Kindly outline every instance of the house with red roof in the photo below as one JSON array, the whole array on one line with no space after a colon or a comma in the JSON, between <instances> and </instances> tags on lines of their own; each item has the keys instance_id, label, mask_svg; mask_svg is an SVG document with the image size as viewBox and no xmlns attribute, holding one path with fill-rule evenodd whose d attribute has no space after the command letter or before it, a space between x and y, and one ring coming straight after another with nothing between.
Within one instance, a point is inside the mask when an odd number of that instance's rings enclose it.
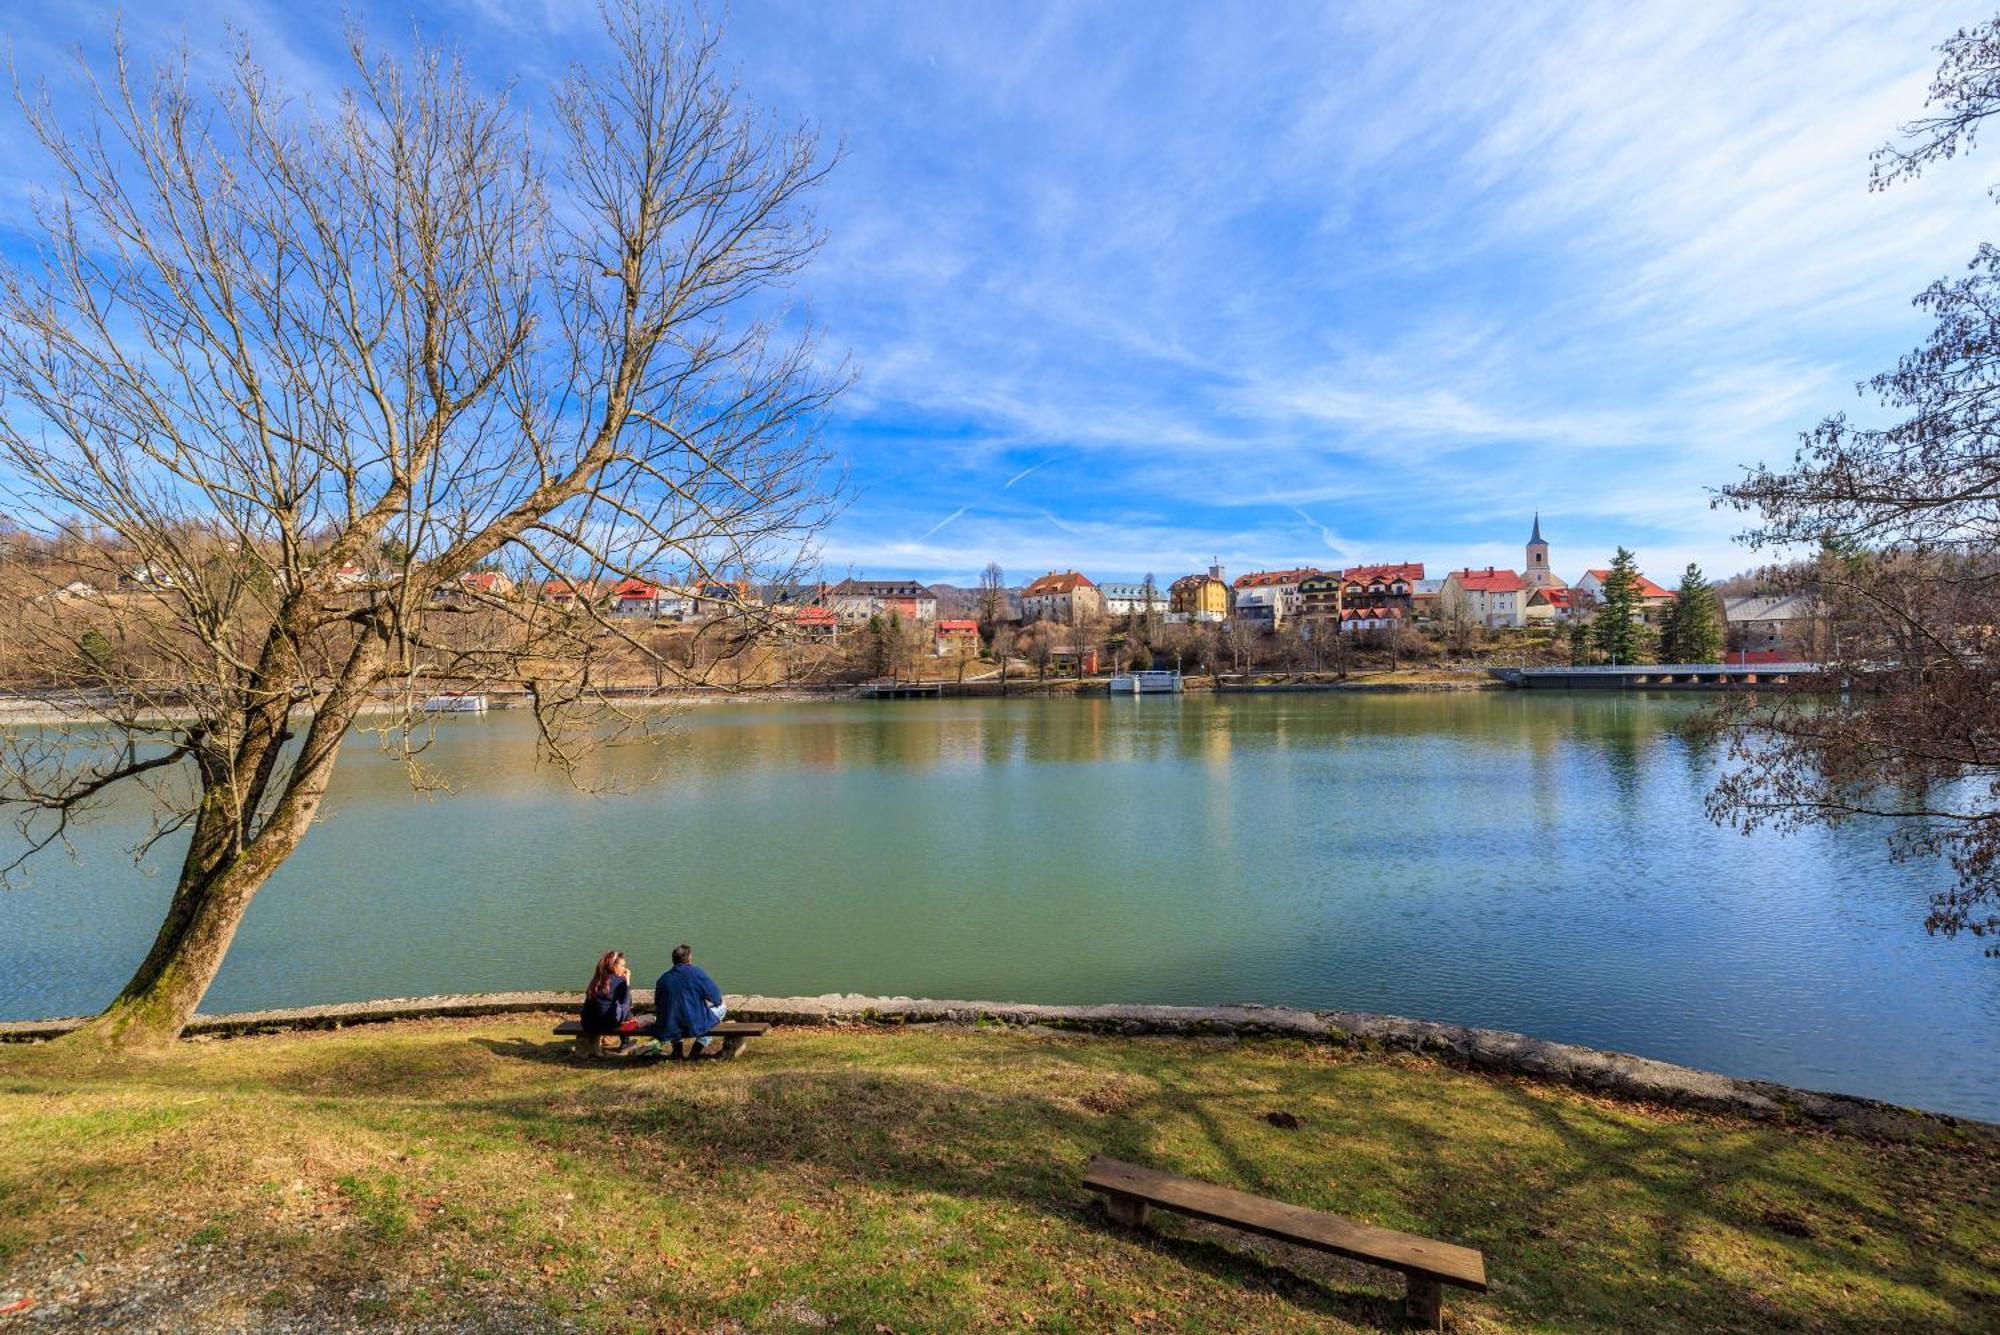
<instances>
[{"instance_id":1,"label":"house with red roof","mask_svg":"<svg viewBox=\"0 0 2000 1335\"><path fill-rule=\"evenodd\" d=\"M1022 617L1024 621L1048 620L1070 625L1080 618L1098 617L1104 614L1103 598L1095 584L1080 572L1072 571L1050 572L1028 584L1021 592Z\"/></svg>"},{"instance_id":2,"label":"house with red roof","mask_svg":"<svg viewBox=\"0 0 2000 1335\"><path fill-rule=\"evenodd\" d=\"M1531 625L1545 625L1569 622L1575 614L1577 603L1574 589L1560 586L1544 586L1530 588L1524 613L1526 622Z\"/></svg>"},{"instance_id":3,"label":"house with red roof","mask_svg":"<svg viewBox=\"0 0 2000 1335\"><path fill-rule=\"evenodd\" d=\"M1662 587L1642 574L1637 576L1638 591L1642 618L1650 622L1657 619L1675 600L1674 591ZM1609 568L1587 570L1573 587L1581 597L1579 603L1581 607L1587 608L1599 605L1604 601L1604 583L1612 574Z\"/></svg>"},{"instance_id":4,"label":"house with red roof","mask_svg":"<svg viewBox=\"0 0 2000 1335\"><path fill-rule=\"evenodd\" d=\"M816 605L798 605L784 604L773 609L775 615L790 622L792 630L801 638L831 640L837 638L839 631L839 618L828 608Z\"/></svg>"},{"instance_id":5,"label":"house with red roof","mask_svg":"<svg viewBox=\"0 0 2000 1335\"><path fill-rule=\"evenodd\" d=\"M1307 580L1325 573L1315 568L1290 569L1251 572L1238 577L1233 586L1233 616L1272 628L1301 613L1301 585Z\"/></svg>"},{"instance_id":6,"label":"house with red roof","mask_svg":"<svg viewBox=\"0 0 2000 1335\"><path fill-rule=\"evenodd\" d=\"M1525 624L1528 585L1523 576L1511 570L1498 570L1490 566L1482 570L1469 569L1450 572L1440 595L1441 609L1449 616L1461 609L1479 624L1491 628L1521 626Z\"/></svg>"},{"instance_id":7,"label":"house with red roof","mask_svg":"<svg viewBox=\"0 0 2000 1335\"><path fill-rule=\"evenodd\" d=\"M517 586L506 574L496 571L483 571L462 575L453 585L436 589L432 595L433 602L461 608L512 597Z\"/></svg>"},{"instance_id":8,"label":"house with red roof","mask_svg":"<svg viewBox=\"0 0 2000 1335\"><path fill-rule=\"evenodd\" d=\"M948 656L960 652L976 653L979 645L978 621L971 619L944 619L936 622L934 640L934 653L938 656Z\"/></svg>"},{"instance_id":9,"label":"house with red roof","mask_svg":"<svg viewBox=\"0 0 2000 1335\"><path fill-rule=\"evenodd\" d=\"M607 612L615 617L678 622L686 619L691 608L691 600L684 590L645 579L629 577L618 582L610 592Z\"/></svg>"},{"instance_id":10,"label":"house with red roof","mask_svg":"<svg viewBox=\"0 0 2000 1335\"><path fill-rule=\"evenodd\" d=\"M1334 621L1343 632L1381 629L1412 619L1417 586L1426 576L1422 562L1401 562L1351 567L1310 577L1299 585L1301 613L1309 622Z\"/></svg>"},{"instance_id":11,"label":"house with red roof","mask_svg":"<svg viewBox=\"0 0 2000 1335\"><path fill-rule=\"evenodd\" d=\"M564 577L556 577L544 580L539 591L541 600L566 609L582 603L591 603L597 600L601 592L596 581L579 581Z\"/></svg>"}]
</instances>

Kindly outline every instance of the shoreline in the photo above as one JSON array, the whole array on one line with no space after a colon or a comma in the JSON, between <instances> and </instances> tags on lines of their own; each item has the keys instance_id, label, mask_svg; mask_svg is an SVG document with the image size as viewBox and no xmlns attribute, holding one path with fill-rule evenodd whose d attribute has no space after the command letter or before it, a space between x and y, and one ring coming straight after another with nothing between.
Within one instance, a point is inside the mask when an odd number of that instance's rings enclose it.
<instances>
[{"instance_id":1,"label":"shoreline","mask_svg":"<svg viewBox=\"0 0 2000 1335\"><path fill-rule=\"evenodd\" d=\"M817 687L766 687L652 691L634 687L631 697L611 697L606 704L634 708L677 708L702 705L741 705L775 703L842 703L864 701L873 683ZM1207 684L1189 687L1176 695L1203 696L1304 693L1400 694L1409 693L1500 692L1516 689L1494 680L1391 681L1352 681ZM1004 695L996 682L921 683L941 686L940 700L1050 699L1112 696L1106 681L1063 679L1040 682L1009 683ZM21 724L105 725L105 720L91 705L78 700L65 704L41 697L0 693L0 727ZM525 691L485 691L491 712L514 712L529 707ZM145 710L134 717L141 722L177 722L195 717L190 710ZM364 718L399 712L400 706L378 700L360 708ZM412 717L428 718L434 715L418 710ZM434 717L454 717L448 711Z\"/></svg>"},{"instance_id":2,"label":"shoreline","mask_svg":"<svg viewBox=\"0 0 2000 1335\"><path fill-rule=\"evenodd\" d=\"M1405 1051L1475 1070L1526 1077L1631 1100L1871 1139L1973 1144L2000 1150L2000 1123L1713 1072L1630 1054L1544 1040L1517 1033L1379 1014L1241 1004L1204 1007L1118 1004L1066 1005L828 994L809 998L726 994L731 1017L787 1025L1003 1025L1122 1037L1295 1038L1369 1051ZM405 1021L533 1013L570 1014L578 1002L573 991L519 991L402 998L194 1017L183 1038L216 1038ZM37 1043L56 1038L84 1022L85 1016L0 1022L0 1043ZM651 1010L652 989L634 989L634 1009Z\"/></svg>"}]
</instances>

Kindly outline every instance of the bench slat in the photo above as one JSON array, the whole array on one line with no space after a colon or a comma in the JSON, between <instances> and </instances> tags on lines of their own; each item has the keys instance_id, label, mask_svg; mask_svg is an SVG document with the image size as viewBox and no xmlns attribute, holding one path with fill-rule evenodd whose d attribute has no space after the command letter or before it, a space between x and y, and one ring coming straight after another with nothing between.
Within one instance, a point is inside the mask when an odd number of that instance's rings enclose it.
<instances>
[{"instance_id":1,"label":"bench slat","mask_svg":"<svg viewBox=\"0 0 2000 1335\"><path fill-rule=\"evenodd\" d=\"M759 1037L768 1033L772 1026L765 1022L723 1021L708 1031L708 1036L727 1037ZM558 1023L553 1032L559 1035L578 1035L583 1032L581 1020L569 1019ZM643 1028L629 1032L628 1036L646 1036ZM605 1036L614 1037L620 1036L616 1033Z\"/></svg>"},{"instance_id":2,"label":"bench slat","mask_svg":"<svg viewBox=\"0 0 2000 1335\"><path fill-rule=\"evenodd\" d=\"M1136 1198L1175 1212L1399 1270L1424 1274L1454 1285L1482 1292L1487 1290L1482 1253L1476 1250L1362 1223L1213 1184L1190 1179L1095 1155L1083 1183L1091 1189Z\"/></svg>"}]
</instances>

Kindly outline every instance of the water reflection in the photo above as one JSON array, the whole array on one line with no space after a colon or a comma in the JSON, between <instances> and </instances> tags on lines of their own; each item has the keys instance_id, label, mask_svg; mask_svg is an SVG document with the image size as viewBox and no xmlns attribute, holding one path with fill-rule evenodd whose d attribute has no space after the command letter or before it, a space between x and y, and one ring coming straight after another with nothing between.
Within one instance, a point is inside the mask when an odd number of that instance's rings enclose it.
<instances>
[{"instance_id":1,"label":"water reflection","mask_svg":"<svg viewBox=\"0 0 2000 1335\"><path fill-rule=\"evenodd\" d=\"M458 782L455 797L413 798L396 763L360 746L339 772L327 818L256 904L210 1002L216 1009L458 989L578 985L597 951L616 944L645 972L679 939L694 939L727 988L782 993L840 990L1061 1001L1255 1001L1392 1011L1511 1028L1741 1072L1999 1116L2000 971L1970 943L1926 939L1919 924L1938 869L1889 863L1878 833L1859 827L1784 840L1715 830L1701 812L1718 757L1678 732L1696 702L1683 697L1518 694L967 701L690 708L664 744L600 754L588 777L625 795L586 797L534 762L529 726L516 715L452 721L433 756ZM92 834L83 865L51 864L34 892L0 899L0 1013L29 1015L87 1008L109 997L144 947L166 892L116 855L139 816L129 809Z\"/></svg>"}]
</instances>

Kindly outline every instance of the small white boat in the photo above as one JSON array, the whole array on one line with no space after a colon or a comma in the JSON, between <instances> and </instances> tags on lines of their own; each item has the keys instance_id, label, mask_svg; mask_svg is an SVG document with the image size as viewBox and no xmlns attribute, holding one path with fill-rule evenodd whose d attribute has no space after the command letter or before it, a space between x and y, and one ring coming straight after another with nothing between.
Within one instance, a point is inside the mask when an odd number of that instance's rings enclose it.
<instances>
[{"instance_id":1,"label":"small white boat","mask_svg":"<svg viewBox=\"0 0 2000 1335\"><path fill-rule=\"evenodd\" d=\"M1131 671L1110 678L1109 689L1112 694L1176 693L1183 690L1181 674L1174 670Z\"/></svg>"},{"instance_id":2,"label":"small white boat","mask_svg":"<svg viewBox=\"0 0 2000 1335\"><path fill-rule=\"evenodd\" d=\"M454 694L444 694L428 697L421 703L424 712L470 713L484 714L488 709L488 701L484 695Z\"/></svg>"}]
</instances>

